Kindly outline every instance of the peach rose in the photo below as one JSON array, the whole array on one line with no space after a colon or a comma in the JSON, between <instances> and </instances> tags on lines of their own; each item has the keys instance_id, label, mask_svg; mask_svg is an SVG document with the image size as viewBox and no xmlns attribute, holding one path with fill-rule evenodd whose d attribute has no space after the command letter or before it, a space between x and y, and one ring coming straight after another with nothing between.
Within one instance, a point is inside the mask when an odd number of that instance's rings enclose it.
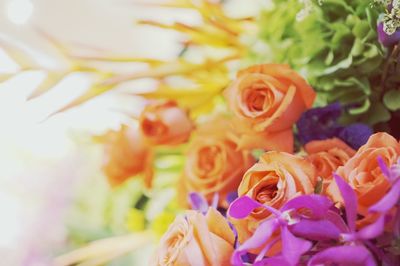
<instances>
[{"instance_id":1,"label":"peach rose","mask_svg":"<svg viewBox=\"0 0 400 266\"><path fill-rule=\"evenodd\" d=\"M214 209L210 208L205 216L198 212L194 211L186 211L184 215L178 216L161 239L159 245L150 262L149 266L169 266L176 265L199 266L230 265L230 259L234 250L233 246L234 242L234 235L226 220L219 212Z\"/></svg>"},{"instance_id":2,"label":"peach rose","mask_svg":"<svg viewBox=\"0 0 400 266\"><path fill-rule=\"evenodd\" d=\"M331 181L333 172L340 166L344 165L357 151L354 150L341 140L337 138L331 138L333 139L319 140L311 141L304 146L304 148L308 155L307 155L306 159L312 163L316 169L318 176L322 178L323 186L324 190Z\"/></svg>"},{"instance_id":3,"label":"peach rose","mask_svg":"<svg viewBox=\"0 0 400 266\"><path fill-rule=\"evenodd\" d=\"M152 151L145 144L138 130L127 126L122 126L119 131L109 131L106 135L101 137L101 142L103 142L105 154L102 168L112 186L120 185L129 178L141 173L143 173L145 177L145 185L150 186L152 178L152 162L153 158Z\"/></svg>"},{"instance_id":4,"label":"peach rose","mask_svg":"<svg viewBox=\"0 0 400 266\"><path fill-rule=\"evenodd\" d=\"M260 157L260 161L247 171L243 177L238 189L238 196L246 195L263 204L279 209L289 200L294 197L301 194L309 194L313 193L317 178L315 169L311 163L305 159L301 157L282 152L271 151L264 154ZM245 219L236 220L232 218L232 222L235 226L238 232L239 240L241 243L250 237L259 225L259 223L269 217L270 213L264 209L257 209Z\"/></svg>"},{"instance_id":5,"label":"peach rose","mask_svg":"<svg viewBox=\"0 0 400 266\"><path fill-rule=\"evenodd\" d=\"M179 108L175 102L171 101L165 102L157 102L151 103L145 107L139 119L141 131L146 140L155 145L163 144L172 145L180 144L187 141L193 128L193 125L187 114L183 109Z\"/></svg>"},{"instance_id":6,"label":"peach rose","mask_svg":"<svg viewBox=\"0 0 400 266\"><path fill-rule=\"evenodd\" d=\"M400 155L400 145L395 138L386 133L376 133L369 138L368 142L359 149L355 155L342 166L338 168L337 173L339 175L348 182L350 186L354 189L357 195L358 205L358 213L366 216L368 208L380 200L387 192L390 187L390 185L383 174L378 164L377 157L381 156L385 163L390 166L396 162ZM336 184L332 182L328 189L328 193L335 202L343 202Z\"/></svg>"},{"instance_id":7,"label":"peach rose","mask_svg":"<svg viewBox=\"0 0 400 266\"><path fill-rule=\"evenodd\" d=\"M241 71L237 74L237 78L230 87L226 90L225 95L231 109L239 118L247 122L255 131L260 132L264 131L275 132L291 129L293 124L297 121L302 113L307 109L311 107L315 98L316 94L303 78L287 65L279 64L264 64L250 67Z\"/></svg>"},{"instance_id":8,"label":"peach rose","mask_svg":"<svg viewBox=\"0 0 400 266\"><path fill-rule=\"evenodd\" d=\"M237 146L233 139L234 133L230 131L226 121L221 119L210 122L206 127L200 128L190 145L188 151L180 191L182 196L186 198L187 193L192 192L196 192L201 193L209 202L213 198L214 194L218 192L220 199L220 204L227 207L225 200L226 196L229 192L236 191L244 173L255 161L250 152L237 149Z\"/></svg>"}]
</instances>

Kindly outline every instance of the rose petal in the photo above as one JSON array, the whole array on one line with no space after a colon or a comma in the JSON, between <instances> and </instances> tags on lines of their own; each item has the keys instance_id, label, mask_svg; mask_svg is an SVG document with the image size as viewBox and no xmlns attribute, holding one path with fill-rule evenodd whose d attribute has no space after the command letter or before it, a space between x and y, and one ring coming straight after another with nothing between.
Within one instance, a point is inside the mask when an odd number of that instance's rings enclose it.
<instances>
[{"instance_id":1,"label":"rose petal","mask_svg":"<svg viewBox=\"0 0 400 266\"><path fill-rule=\"evenodd\" d=\"M310 220L304 219L299 222L290 226L290 230L297 236L298 236L312 240L319 240L338 239L341 232L332 222L325 220Z\"/></svg>"},{"instance_id":2,"label":"rose petal","mask_svg":"<svg viewBox=\"0 0 400 266\"><path fill-rule=\"evenodd\" d=\"M340 191L345 204L346 219L349 228L353 233L355 229L355 223L357 215L357 199L356 195L354 191L339 175L335 174L334 173L334 177L337 185Z\"/></svg>"},{"instance_id":3,"label":"rose petal","mask_svg":"<svg viewBox=\"0 0 400 266\"><path fill-rule=\"evenodd\" d=\"M224 216L214 208L209 208L207 213L205 217L206 217L207 224L209 229L209 231L218 236L222 239L226 240L226 242L234 244L235 240L235 232L227 221Z\"/></svg>"},{"instance_id":4,"label":"rose petal","mask_svg":"<svg viewBox=\"0 0 400 266\"><path fill-rule=\"evenodd\" d=\"M369 251L365 247L361 246L340 246L338 247L334 247L326 249L318 253L312 257L308 263L308 266L321 265L329 265L332 263L339 266L346 266L350 265L355 266L370 266L377 265L373 257Z\"/></svg>"},{"instance_id":5,"label":"rose petal","mask_svg":"<svg viewBox=\"0 0 400 266\"><path fill-rule=\"evenodd\" d=\"M302 254L306 252L312 247L312 243L309 241L299 238L295 237L289 230L287 226L285 226L281 229L282 231L281 235L282 239L282 254L285 259L291 264L289 265L297 265Z\"/></svg>"},{"instance_id":6,"label":"rose petal","mask_svg":"<svg viewBox=\"0 0 400 266\"><path fill-rule=\"evenodd\" d=\"M385 213L389 211L398 201L400 197L400 180L398 180L392 187L386 195L380 199L377 203L373 205L369 208L369 212L376 212Z\"/></svg>"},{"instance_id":7,"label":"rose petal","mask_svg":"<svg viewBox=\"0 0 400 266\"><path fill-rule=\"evenodd\" d=\"M296 210L304 208L311 210L313 218L318 219L323 218L331 207L333 206L333 202L330 201L327 197L319 195L301 195L294 198L289 201L282 207L281 211L283 212L287 210L295 209Z\"/></svg>"}]
</instances>

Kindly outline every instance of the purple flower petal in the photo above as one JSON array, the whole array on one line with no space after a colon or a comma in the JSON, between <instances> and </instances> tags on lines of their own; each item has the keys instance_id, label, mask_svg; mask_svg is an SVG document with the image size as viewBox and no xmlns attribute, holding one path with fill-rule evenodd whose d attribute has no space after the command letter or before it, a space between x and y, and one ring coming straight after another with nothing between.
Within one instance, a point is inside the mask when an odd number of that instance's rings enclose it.
<instances>
[{"instance_id":1,"label":"purple flower petal","mask_svg":"<svg viewBox=\"0 0 400 266\"><path fill-rule=\"evenodd\" d=\"M357 216L357 199L356 195L354 191L339 175L335 174L334 173L334 177L340 191L345 204L345 206L346 218L349 229L353 232L355 231L355 223Z\"/></svg>"},{"instance_id":2,"label":"purple flower petal","mask_svg":"<svg viewBox=\"0 0 400 266\"><path fill-rule=\"evenodd\" d=\"M237 250L240 251L258 248L259 247L266 243L270 238L274 232L279 226L279 221L276 219L268 219L260 224L252 236L241 245L239 247Z\"/></svg>"},{"instance_id":3,"label":"purple flower petal","mask_svg":"<svg viewBox=\"0 0 400 266\"><path fill-rule=\"evenodd\" d=\"M340 103L334 103L323 107L313 108L304 112L301 116L297 123L298 135L299 140L303 144L313 140L321 140L331 138L338 135L338 134L342 128L337 122L342 113L342 108Z\"/></svg>"},{"instance_id":4,"label":"purple flower petal","mask_svg":"<svg viewBox=\"0 0 400 266\"><path fill-rule=\"evenodd\" d=\"M234 248L236 249L238 246L238 233L236 228L232 223L228 221L229 226L231 229L234 235Z\"/></svg>"},{"instance_id":5,"label":"purple flower petal","mask_svg":"<svg viewBox=\"0 0 400 266\"><path fill-rule=\"evenodd\" d=\"M289 230L287 226L285 226L281 229L282 247L282 254L285 259L291 264L289 265L297 265L302 254L303 254L309 250L312 246L312 242L299 238L295 237Z\"/></svg>"},{"instance_id":6,"label":"purple flower petal","mask_svg":"<svg viewBox=\"0 0 400 266\"><path fill-rule=\"evenodd\" d=\"M273 256L275 257L266 258L260 261L255 262L253 265L254 266L278 266L276 265L283 266L293 266L293 264L289 263L284 257L280 256Z\"/></svg>"},{"instance_id":7,"label":"purple flower petal","mask_svg":"<svg viewBox=\"0 0 400 266\"><path fill-rule=\"evenodd\" d=\"M228 193L226 197L226 201L230 204L238 197L238 195L236 191L235 191Z\"/></svg>"},{"instance_id":8,"label":"purple flower petal","mask_svg":"<svg viewBox=\"0 0 400 266\"><path fill-rule=\"evenodd\" d=\"M236 250L233 254L231 258L231 264L235 266L243 266L245 265L242 260L242 256L246 254L246 251L238 251Z\"/></svg>"},{"instance_id":9,"label":"purple flower petal","mask_svg":"<svg viewBox=\"0 0 400 266\"><path fill-rule=\"evenodd\" d=\"M203 214L207 213L209 207L206 199L200 194L196 192L190 192L188 196L188 200L191 205L193 210L197 210L203 213Z\"/></svg>"},{"instance_id":10,"label":"purple flower petal","mask_svg":"<svg viewBox=\"0 0 400 266\"><path fill-rule=\"evenodd\" d=\"M310 220L304 219L299 222L290 226L290 230L297 236L312 240L321 240L338 239L340 235L341 230L336 227L333 223L327 220Z\"/></svg>"},{"instance_id":11,"label":"purple flower petal","mask_svg":"<svg viewBox=\"0 0 400 266\"><path fill-rule=\"evenodd\" d=\"M378 162L378 164L382 172L387 178L387 179L391 181L391 175L389 167L386 165L381 156L378 156L377 160Z\"/></svg>"},{"instance_id":12,"label":"purple flower petal","mask_svg":"<svg viewBox=\"0 0 400 266\"><path fill-rule=\"evenodd\" d=\"M328 199L327 197L319 195L301 195L294 198L289 201L282 207L281 211L284 212L284 211L293 209L297 210L305 208L312 211L312 218L315 219L319 219L324 217L328 211L333 205L333 202Z\"/></svg>"},{"instance_id":13,"label":"purple flower petal","mask_svg":"<svg viewBox=\"0 0 400 266\"><path fill-rule=\"evenodd\" d=\"M249 249L254 249L259 247L266 243L270 238L274 232L279 226L279 221L276 219L268 219L259 225L253 235L235 250L232 256L231 261L232 265L244 265L241 256L245 254Z\"/></svg>"},{"instance_id":14,"label":"purple flower petal","mask_svg":"<svg viewBox=\"0 0 400 266\"><path fill-rule=\"evenodd\" d=\"M369 208L370 213L371 212L375 212L386 213L394 207L394 206L398 201L400 197L400 180L394 183L394 184L387 194L383 197L375 204Z\"/></svg>"},{"instance_id":15,"label":"purple flower petal","mask_svg":"<svg viewBox=\"0 0 400 266\"><path fill-rule=\"evenodd\" d=\"M219 198L219 194L217 193L215 193L212 200L211 207L216 209L218 208Z\"/></svg>"},{"instance_id":16,"label":"purple flower petal","mask_svg":"<svg viewBox=\"0 0 400 266\"><path fill-rule=\"evenodd\" d=\"M385 215L381 215L375 222L367 226L366 226L359 231L358 231L356 235L358 239L366 240L370 239L374 239L380 235L384 232L385 220Z\"/></svg>"},{"instance_id":17,"label":"purple flower petal","mask_svg":"<svg viewBox=\"0 0 400 266\"><path fill-rule=\"evenodd\" d=\"M340 232L345 233L349 232L349 228L348 227L341 216L336 212L331 210L327 213L326 218L326 220L330 221L331 223L335 225L335 226Z\"/></svg>"},{"instance_id":18,"label":"purple flower petal","mask_svg":"<svg viewBox=\"0 0 400 266\"><path fill-rule=\"evenodd\" d=\"M312 257L308 263L308 266L325 265L329 265L334 264L340 266L346 266L350 265L355 266L372 266L377 265L372 255L365 247L361 246L337 246L339 247L334 247L326 249L318 253Z\"/></svg>"},{"instance_id":19,"label":"purple flower petal","mask_svg":"<svg viewBox=\"0 0 400 266\"><path fill-rule=\"evenodd\" d=\"M276 237L276 238L268 242L268 244L266 244L264 248L259 252L254 262L257 262L263 260L263 259L265 255L270 249L271 247L277 243L280 239L280 237Z\"/></svg>"},{"instance_id":20,"label":"purple flower petal","mask_svg":"<svg viewBox=\"0 0 400 266\"><path fill-rule=\"evenodd\" d=\"M396 31L394 34L390 35L389 35L383 30L384 26L383 27L383 22L380 22L377 27L378 34L378 38L379 40L384 46L389 47L394 45L398 42L400 41L400 30Z\"/></svg>"},{"instance_id":21,"label":"purple flower petal","mask_svg":"<svg viewBox=\"0 0 400 266\"><path fill-rule=\"evenodd\" d=\"M355 123L350 125L343 128L338 135L338 137L344 141L350 146L354 149L358 149L368 141L369 137L373 134L373 130L367 125L359 123Z\"/></svg>"},{"instance_id":22,"label":"purple flower petal","mask_svg":"<svg viewBox=\"0 0 400 266\"><path fill-rule=\"evenodd\" d=\"M254 200L247 196L243 196L239 198L238 198L234 201L233 201L229 207L228 211L228 215L231 217L238 219L242 219L248 216L255 209L259 207L262 207L275 214L276 215L280 215L279 211L269 206L266 206Z\"/></svg>"}]
</instances>

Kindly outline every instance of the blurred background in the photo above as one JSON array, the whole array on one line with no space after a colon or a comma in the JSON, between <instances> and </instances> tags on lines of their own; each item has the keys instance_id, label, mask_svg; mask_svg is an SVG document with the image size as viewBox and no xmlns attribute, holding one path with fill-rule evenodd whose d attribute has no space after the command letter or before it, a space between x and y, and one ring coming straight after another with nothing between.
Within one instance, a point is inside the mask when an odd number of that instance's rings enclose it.
<instances>
[{"instance_id":1,"label":"blurred background","mask_svg":"<svg viewBox=\"0 0 400 266\"><path fill-rule=\"evenodd\" d=\"M27 100L46 77L43 69L66 69L70 62L59 52L67 47L80 55L107 54L117 57L121 56L154 58L160 60L172 60L183 50L180 44L182 36L176 32L145 26L136 26L135 20L154 18L164 23L180 22L192 25L200 24L201 18L199 14L186 9L148 7L149 1L112 0L0 0L0 73L18 73L0 84L0 253L2 265L52 265L54 257L81 246L94 240L121 235L142 230L144 218L139 213L130 212L132 204L139 204L143 198L138 181L134 180L120 189L111 189L101 171L102 149L92 141L92 136L100 135L110 129L118 128L121 122L128 120L124 114L140 113L144 101L134 97L127 97L126 88L145 90L151 87L151 82L144 80L122 86L111 93L106 93L68 111L51 115L83 93L92 83L91 77L80 73L69 73L48 92L39 97ZM143 265L152 250L152 244L143 245L143 249L113 261L110 265ZM248 1L231 1L226 10L229 14L249 16L257 12L261 1L250 5ZM154 197L152 205L146 214L155 217L173 197L173 191L165 189ZM17 47L41 64L41 68L18 72L25 58L10 56L10 47ZM127 63L109 66L122 74L144 66ZM160 219L172 220L163 215Z\"/></svg>"}]
</instances>

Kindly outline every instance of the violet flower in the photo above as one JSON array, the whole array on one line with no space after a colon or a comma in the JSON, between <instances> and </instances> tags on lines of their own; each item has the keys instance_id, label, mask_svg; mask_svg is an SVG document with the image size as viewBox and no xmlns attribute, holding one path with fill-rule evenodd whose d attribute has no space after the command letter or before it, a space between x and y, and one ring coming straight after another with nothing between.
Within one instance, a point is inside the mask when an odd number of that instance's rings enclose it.
<instances>
[{"instance_id":1,"label":"violet flower","mask_svg":"<svg viewBox=\"0 0 400 266\"><path fill-rule=\"evenodd\" d=\"M310 141L315 140L321 140L331 138L338 135L342 127L338 125L337 121L340 117L342 113L342 109L340 103L334 103L323 107L313 108L308 110L304 112L300 118L297 123L299 141L304 144Z\"/></svg>"},{"instance_id":2,"label":"violet flower","mask_svg":"<svg viewBox=\"0 0 400 266\"><path fill-rule=\"evenodd\" d=\"M384 30L384 26L383 22L379 22L381 23L378 23L377 28L379 42L386 47L390 47L393 46L400 41L400 30L396 30L392 35L387 34Z\"/></svg>"},{"instance_id":3,"label":"violet flower","mask_svg":"<svg viewBox=\"0 0 400 266\"><path fill-rule=\"evenodd\" d=\"M400 158L396 164L392 165L390 168L386 165L381 157L378 157L378 162L382 172L387 179L391 185L391 187L384 197L382 197L379 201L369 208L369 212L386 214L396 205L398 205L394 218L394 230L393 232L395 237L400 238L400 193Z\"/></svg>"},{"instance_id":4,"label":"violet flower","mask_svg":"<svg viewBox=\"0 0 400 266\"><path fill-rule=\"evenodd\" d=\"M349 265L358 266L372 266L376 265L376 264L368 249L362 246L337 246L339 247L334 247L326 249L318 253L311 258L308 263L308 266L327 265L332 265L345 266ZM330 262L331 264L326 263Z\"/></svg>"},{"instance_id":5,"label":"violet flower","mask_svg":"<svg viewBox=\"0 0 400 266\"><path fill-rule=\"evenodd\" d=\"M373 134L373 130L368 126L364 124L360 123L356 123L352 124L342 128L337 136L338 137L342 140L348 144L354 149L358 149L368 141L369 137Z\"/></svg>"},{"instance_id":6,"label":"violet flower","mask_svg":"<svg viewBox=\"0 0 400 266\"><path fill-rule=\"evenodd\" d=\"M240 197L232 203L228 211L229 216L238 219L246 218L254 209L261 207L266 209L272 213L272 217L262 222L251 237L236 249L232 257L232 265L244 265L241 257L249 250L263 247L254 262L254 265L264 265L269 263L273 265L296 265L302 255L310 249L312 245L310 241L297 237L293 233L305 234L310 231L309 239L323 239L326 233L333 238L338 238L340 233L335 224L328 220L324 220L328 215L333 204L330 200L323 196L317 195L301 195L289 201L279 210L269 206L264 205L254 200L247 196ZM264 258L269 249L280 239L282 242L282 253L274 257ZM275 236L273 235L280 231L280 235ZM319 222L324 223L322 227ZM309 230L314 226L313 230Z\"/></svg>"},{"instance_id":7,"label":"violet flower","mask_svg":"<svg viewBox=\"0 0 400 266\"><path fill-rule=\"evenodd\" d=\"M357 149L366 143L368 139L373 132L371 128L365 124L359 123L352 124L344 127L337 122L342 114L342 106L338 103L334 103L323 107L313 108L303 113L297 123L298 135L299 140L303 144L313 140L322 140L335 137L339 138L355 149Z\"/></svg>"},{"instance_id":8,"label":"violet flower","mask_svg":"<svg viewBox=\"0 0 400 266\"><path fill-rule=\"evenodd\" d=\"M385 224L385 215L381 215L374 223L365 227L358 231L356 230L357 210L357 197L353 189L339 176L335 174L334 177L344 201L346 218L348 228L347 232L341 232L340 237L341 241L346 245L340 246L332 247L319 252L311 258L308 264L309 266L316 265L323 265L333 263L340 265L376 265L373 255L370 252L366 247L373 246L374 245L367 240L374 239L383 233ZM357 257L353 255L357 253Z\"/></svg>"},{"instance_id":9,"label":"violet flower","mask_svg":"<svg viewBox=\"0 0 400 266\"><path fill-rule=\"evenodd\" d=\"M334 174L335 181L339 188L341 194L344 201L346 218L347 224L349 231L341 234L341 240L344 242L352 242L373 239L382 234L384 230L385 220L385 215L381 215L375 222L369 225L364 227L360 230L356 232L357 208L357 197L355 191L338 175Z\"/></svg>"}]
</instances>

